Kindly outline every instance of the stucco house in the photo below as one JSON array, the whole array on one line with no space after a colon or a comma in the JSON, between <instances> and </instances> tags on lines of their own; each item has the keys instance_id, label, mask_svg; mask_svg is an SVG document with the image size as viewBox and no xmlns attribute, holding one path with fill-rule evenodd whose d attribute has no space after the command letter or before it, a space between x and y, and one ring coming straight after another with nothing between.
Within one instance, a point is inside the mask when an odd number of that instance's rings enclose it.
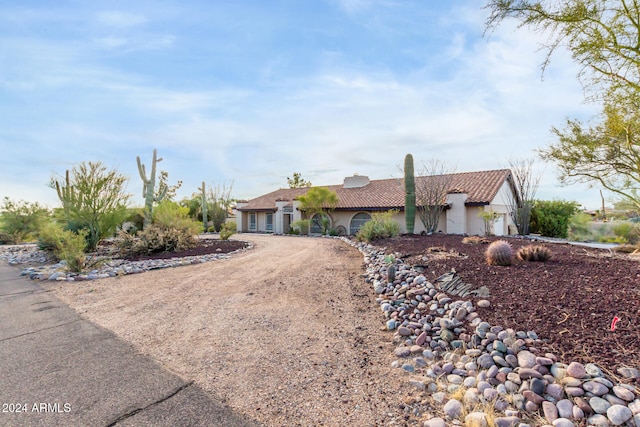
<instances>
[{"instance_id":1,"label":"stucco house","mask_svg":"<svg viewBox=\"0 0 640 427\"><path fill-rule=\"evenodd\" d=\"M494 211L498 216L492 233L499 236L515 233L515 226L509 214L509 207L517 196L510 169L456 173L450 175L450 186L439 222L438 231L450 234L484 235L484 222L480 216L482 212ZM328 214L331 222L331 227L345 234L353 235L375 212L393 210L400 211L393 217L400 225L402 233L406 233L404 213L405 192L402 179L370 180L367 176L356 175L344 178L343 185L331 185L326 187L338 194L339 203L335 209ZM304 218L304 214L299 208L297 197L305 193L309 188L296 188L294 189L280 189L247 201L238 202L236 207L237 227L238 232L264 232L280 234L287 233L293 222ZM426 230L416 214L414 233L420 233ZM426 176L415 178L418 186L418 180L428 180L433 178ZM319 232L318 228L312 226L311 232Z\"/></svg>"}]
</instances>

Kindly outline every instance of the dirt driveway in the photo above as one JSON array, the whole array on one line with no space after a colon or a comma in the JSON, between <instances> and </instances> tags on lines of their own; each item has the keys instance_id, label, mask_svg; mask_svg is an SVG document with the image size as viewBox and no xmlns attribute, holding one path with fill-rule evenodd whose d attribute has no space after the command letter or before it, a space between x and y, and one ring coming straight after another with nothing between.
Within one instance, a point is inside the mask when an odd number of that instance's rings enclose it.
<instances>
[{"instance_id":1,"label":"dirt driveway","mask_svg":"<svg viewBox=\"0 0 640 427\"><path fill-rule=\"evenodd\" d=\"M236 410L268 426L343 426L403 425L398 407L401 390L406 382L399 371L390 369L393 349L389 334L379 330L383 323L371 289L360 276L363 272L363 259L359 252L339 240L260 235L239 235L239 239L252 241L256 247L227 260L90 282L65 283L53 291L82 315L112 331L172 371L192 380Z\"/></svg>"}]
</instances>

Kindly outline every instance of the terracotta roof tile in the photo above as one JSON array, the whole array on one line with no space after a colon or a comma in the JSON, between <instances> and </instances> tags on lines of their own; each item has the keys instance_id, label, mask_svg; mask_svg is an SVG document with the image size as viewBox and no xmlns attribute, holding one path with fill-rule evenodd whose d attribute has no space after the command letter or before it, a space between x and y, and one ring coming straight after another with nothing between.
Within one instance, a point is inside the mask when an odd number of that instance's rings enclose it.
<instances>
[{"instance_id":1,"label":"terracotta roof tile","mask_svg":"<svg viewBox=\"0 0 640 427\"><path fill-rule=\"evenodd\" d=\"M341 185L326 186L337 193L339 199L339 203L336 209L390 209L397 208L402 209L404 205L404 191L402 179L386 179L382 180L371 180L369 184L363 187L355 188L345 188ZM451 174L452 179L449 192L463 192L468 194L467 204L488 204L494 199L505 180L510 179L510 171L506 169L475 172L467 172ZM276 201L292 201L297 197L307 192L309 188L299 188L295 189L280 189L248 201L247 205L239 209L243 211L276 209ZM428 180L432 178L428 177L416 177L416 180Z\"/></svg>"}]
</instances>

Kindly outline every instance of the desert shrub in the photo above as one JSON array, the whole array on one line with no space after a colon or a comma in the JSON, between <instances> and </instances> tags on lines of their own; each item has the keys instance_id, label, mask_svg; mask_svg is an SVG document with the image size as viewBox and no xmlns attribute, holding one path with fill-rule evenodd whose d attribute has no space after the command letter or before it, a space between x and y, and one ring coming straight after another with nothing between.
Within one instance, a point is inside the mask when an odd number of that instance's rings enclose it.
<instances>
[{"instance_id":1,"label":"desert shrub","mask_svg":"<svg viewBox=\"0 0 640 427\"><path fill-rule=\"evenodd\" d=\"M585 241L593 239L594 237L591 230L592 218L590 215L581 212L573 215L569 218L568 232L568 236L571 240L578 241Z\"/></svg>"},{"instance_id":2,"label":"desert shrub","mask_svg":"<svg viewBox=\"0 0 640 427\"><path fill-rule=\"evenodd\" d=\"M0 230L7 235L13 236L13 243L17 243L23 241L32 239L36 237L40 228L48 221L49 215L49 211L37 203L31 203L24 201L14 202L6 196L0 209L1 222L1 226ZM5 237L6 240L11 241L11 239Z\"/></svg>"},{"instance_id":3,"label":"desert shrub","mask_svg":"<svg viewBox=\"0 0 640 427\"><path fill-rule=\"evenodd\" d=\"M86 258L84 252L86 245L87 232L83 230L76 232L64 229L58 223L50 222L41 228L38 238L38 247L51 253L57 258L65 261L68 269L73 272L79 272L83 270L86 264Z\"/></svg>"},{"instance_id":4,"label":"desert shrub","mask_svg":"<svg viewBox=\"0 0 640 427\"><path fill-rule=\"evenodd\" d=\"M372 219L362 225L356 235L356 239L359 241L364 241L369 242L378 239L393 237L397 236L400 232L400 225L393 219L393 215L398 211L386 211L388 212L375 213L372 215Z\"/></svg>"},{"instance_id":5,"label":"desert shrub","mask_svg":"<svg viewBox=\"0 0 640 427\"><path fill-rule=\"evenodd\" d=\"M603 235L603 236L598 237L597 241L601 243L608 243L623 244L628 243L627 241L624 237L618 236Z\"/></svg>"},{"instance_id":6,"label":"desert shrub","mask_svg":"<svg viewBox=\"0 0 640 427\"><path fill-rule=\"evenodd\" d=\"M616 252L629 254L636 253L640 250L640 246L636 245L624 244L622 244L612 249Z\"/></svg>"},{"instance_id":7,"label":"desert shrub","mask_svg":"<svg viewBox=\"0 0 640 427\"><path fill-rule=\"evenodd\" d=\"M628 243L633 245L638 243L640 239L640 227L637 225L626 221L613 225L612 230L615 236L623 238L625 241L622 243Z\"/></svg>"},{"instance_id":8,"label":"desert shrub","mask_svg":"<svg viewBox=\"0 0 640 427\"><path fill-rule=\"evenodd\" d=\"M551 257L551 253L549 249L543 246L537 245L529 245L520 248L516 253L516 257L520 260L524 261L539 262L544 262L548 261Z\"/></svg>"},{"instance_id":9,"label":"desert shrub","mask_svg":"<svg viewBox=\"0 0 640 427\"><path fill-rule=\"evenodd\" d=\"M223 240L228 240L231 236L237 232L237 225L235 221L230 221L223 223L220 232L220 239Z\"/></svg>"},{"instance_id":10,"label":"desert shrub","mask_svg":"<svg viewBox=\"0 0 640 427\"><path fill-rule=\"evenodd\" d=\"M310 220L306 219L307 220L298 220L291 223L290 228L292 230L292 234L299 234L304 235L308 234L310 225Z\"/></svg>"},{"instance_id":11,"label":"desert shrub","mask_svg":"<svg viewBox=\"0 0 640 427\"><path fill-rule=\"evenodd\" d=\"M165 227L154 224L152 224L135 236L133 236L125 232L120 232L116 241L116 245L119 251L124 255L144 255L162 252L173 252L185 250L196 246L197 240L194 234L188 228L179 228Z\"/></svg>"},{"instance_id":12,"label":"desert shrub","mask_svg":"<svg viewBox=\"0 0 640 427\"><path fill-rule=\"evenodd\" d=\"M135 234L139 231L143 229L144 223L144 208L131 208L127 210L127 215L122 223L129 223L134 226L125 231L127 231L131 234Z\"/></svg>"},{"instance_id":13,"label":"desert shrub","mask_svg":"<svg viewBox=\"0 0 640 427\"><path fill-rule=\"evenodd\" d=\"M0 232L0 245L10 244L14 244L18 242L15 236L11 234L3 232Z\"/></svg>"},{"instance_id":14,"label":"desert shrub","mask_svg":"<svg viewBox=\"0 0 640 427\"><path fill-rule=\"evenodd\" d=\"M468 236L464 238L463 237L462 243L465 244L486 244L491 243L489 242L491 241L484 237L478 236Z\"/></svg>"},{"instance_id":15,"label":"desert shrub","mask_svg":"<svg viewBox=\"0 0 640 427\"><path fill-rule=\"evenodd\" d=\"M497 240L490 244L485 253L486 260L489 265L507 266L511 265L513 257L513 248L507 241L503 240Z\"/></svg>"},{"instance_id":16,"label":"desert shrub","mask_svg":"<svg viewBox=\"0 0 640 427\"><path fill-rule=\"evenodd\" d=\"M578 203L558 200L550 201L544 201L536 200L531 213L531 221L530 228L531 232L540 234L544 236L565 238L568 237L569 223L569 218L577 211Z\"/></svg>"},{"instance_id":17,"label":"desert shrub","mask_svg":"<svg viewBox=\"0 0 640 427\"><path fill-rule=\"evenodd\" d=\"M202 224L199 222L189 217L189 208L180 206L178 203L172 201L166 200L157 205L154 209L153 214L153 224L165 229L170 229L185 230L193 235L199 234L202 229Z\"/></svg>"}]
</instances>

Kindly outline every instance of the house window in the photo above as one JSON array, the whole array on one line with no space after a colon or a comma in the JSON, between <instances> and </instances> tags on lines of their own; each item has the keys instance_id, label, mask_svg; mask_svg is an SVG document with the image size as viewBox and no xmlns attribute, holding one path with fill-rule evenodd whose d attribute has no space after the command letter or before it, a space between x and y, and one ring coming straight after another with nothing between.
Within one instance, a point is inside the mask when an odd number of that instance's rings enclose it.
<instances>
[{"instance_id":1,"label":"house window","mask_svg":"<svg viewBox=\"0 0 640 427\"><path fill-rule=\"evenodd\" d=\"M256 230L257 226L257 217L255 212L253 212L249 214L249 230L254 231Z\"/></svg>"},{"instance_id":2,"label":"house window","mask_svg":"<svg viewBox=\"0 0 640 427\"><path fill-rule=\"evenodd\" d=\"M351 219L350 226L350 235L354 235L359 231L360 227L370 220L371 220L371 216L369 214L365 213L358 213Z\"/></svg>"},{"instance_id":3,"label":"house window","mask_svg":"<svg viewBox=\"0 0 640 427\"><path fill-rule=\"evenodd\" d=\"M273 231L273 213L267 213L266 216L266 231Z\"/></svg>"}]
</instances>

